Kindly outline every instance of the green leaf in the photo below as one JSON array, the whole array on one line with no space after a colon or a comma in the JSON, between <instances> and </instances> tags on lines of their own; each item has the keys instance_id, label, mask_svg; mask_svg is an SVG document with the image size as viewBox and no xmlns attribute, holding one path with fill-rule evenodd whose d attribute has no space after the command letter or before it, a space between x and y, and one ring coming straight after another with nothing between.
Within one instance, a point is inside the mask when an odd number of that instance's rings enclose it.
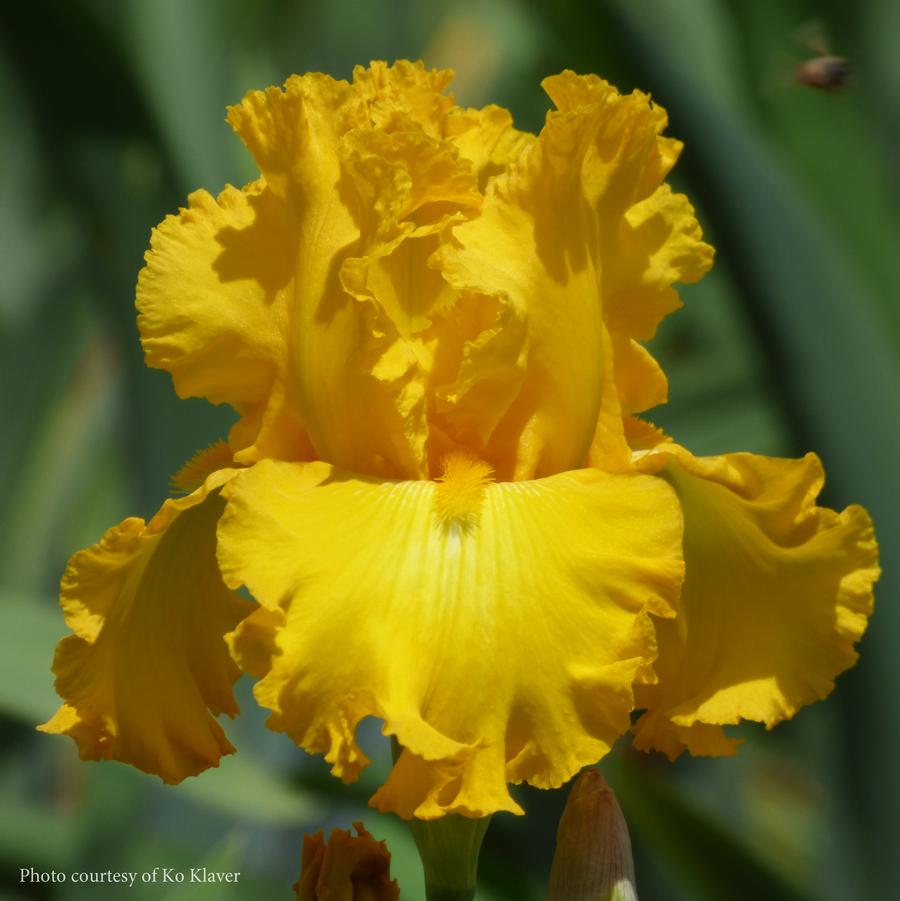
<instances>
[{"instance_id":1,"label":"green leaf","mask_svg":"<svg viewBox=\"0 0 900 901\"><path fill-rule=\"evenodd\" d=\"M212 768L176 786L161 786L160 790L170 797L181 796L237 820L248 821L275 826L287 826L307 824L323 817L325 813L323 805L304 790L292 786L271 767L267 767L249 748L239 747L237 754L222 758L218 767Z\"/></svg>"},{"instance_id":2,"label":"green leaf","mask_svg":"<svg viewBox=\"0 0 900 901\"><path fill-rule=\"evenodd\" d=\"M36 804L30 801L2 797L3 815L0 819L0 860L13 868L17 877L19 867L32 867L37 870L45 870L51 868L61 869L72 863L81 844L81 825L73 812L65 812L54 806Z\"/></svg>"},{"instance_id":3,"label":"green leaf","mask_svg":"<svg viewBox=\"0 0 900 901\"><path fill-rule=\"evenodd\" d=\"M632 762L622 761L620 767L610 774L610 781L622 806L628 824L665 864L679 873L690 888L690 897L696 901L760 901L814 901L813 897L794 886L762 860L725 826L689 803L677 790L654 774L647 766L638 767Z\"/></svg>"},{"instance_id":4,"label":"green leaf","mask_svg":"<svg viewBox=\"0 0 900 901\"><path fill-rule=\"evenodd\" d=\"M52 661L56 643L67 631L57 606L38 598L27 598L7 592L0 594L0 713L33 725L42 722L52 715L60 702L53 688Z\"/></svg>"}]
</instances>

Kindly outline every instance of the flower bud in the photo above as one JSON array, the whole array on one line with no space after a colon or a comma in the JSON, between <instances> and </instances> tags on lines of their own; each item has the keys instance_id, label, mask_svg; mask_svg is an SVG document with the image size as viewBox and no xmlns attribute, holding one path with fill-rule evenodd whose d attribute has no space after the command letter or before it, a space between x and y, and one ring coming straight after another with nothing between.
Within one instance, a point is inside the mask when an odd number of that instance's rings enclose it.
<instances>
[{"instance_id":1,"label":"flower bud","mask_svg":"<svg viewBox=\"0 0 900 901\"><path fill-rule=\"evenodd\" d=\"M637 901L630 837L622 812L612 790L597 769L587 769L579 776L572 787L558 829L556 850L550 876L549 901Z\"/></svg>"},{"instance_id":2,"label":"flower bud","mask_svg":"<svg viewBox=\"0 0 900 901\"><path fill-rule=\"evenodd\" d=\"M390 854L385 843L376 841L360 822L354 823L357 835L341 829L334 828L326 844L322 830L315 834L304 836L300 877L293 887L298 901L398 901L399 888L395 880L390 879Z\"/></svg>"}]
</instances>

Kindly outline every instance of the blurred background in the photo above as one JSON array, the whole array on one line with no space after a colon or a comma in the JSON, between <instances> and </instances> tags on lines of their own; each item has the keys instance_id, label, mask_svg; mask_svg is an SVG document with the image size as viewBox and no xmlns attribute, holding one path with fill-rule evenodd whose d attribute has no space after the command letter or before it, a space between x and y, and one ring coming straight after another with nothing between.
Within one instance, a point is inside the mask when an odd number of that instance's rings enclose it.
<instances>
[{"instance_id":1,"label":"blurred background","mask_svg":"<svg viewBox=\"0 0 900 901\"><path fill-rule=\"evenodd\" d=\"M391 847L404 900L423 898L418 860L402 822L367 809L365 801L390 766L374 727L366 740L376 763L357 786L342 786L283 736L267 732L245 679L237 686L244 713L228 730L240 753L175 789L116 763L80 764L71 741L33 732L57 707L48 665L63 628L54 593L67 557L127 515L150 516L166 494L169 477L190 454L226 432L230 415L201 401L177 401L168 375L143 367L134 322L134 285L151 228L198 186L213 191L254 178L251 159L224 121L225 106L252 88L281 83L289 73L319 70L341 77L372 58L416 58L457 69L457 97L464 105L499 103L512 109L520 128L539 129L548 106L539 79L564 68L601 74L624 90L647 90L670 111L670 133L687 143L673 182L689 194L718 256L713 274L682 293L687 308L665 322L654 344L671 382L671 403L651 417L696 452L821 453L829 476L824 501L834 507L861 501L872 511L884 553L875 616L856 669L839 678L835 693L769 734L751 727L737 759L667 761L631 752L627 740L603 766L631 824L641 901L852 900L898 898L900 823L900 653L900 581L894 565L900 533L900 227L900 5L894 0L811 2L804 0L563 0L557 2L390 0L365 5L349 0L74 0L0 5L0 850L0 898L119 898L122 888L19 884L19 870L140 870L161 866L242 871L237 886L134 887L130 899L285 899L298 870L301 832L362 821ZM519 791L527 817L496 816L483 848L481 901L538 901L544 894L564 792ZM850 83L832 95L795 81L797 65L828 50L850 60ZM809 43L810 21L831 47Z\"/></svg>"}]
</instances>

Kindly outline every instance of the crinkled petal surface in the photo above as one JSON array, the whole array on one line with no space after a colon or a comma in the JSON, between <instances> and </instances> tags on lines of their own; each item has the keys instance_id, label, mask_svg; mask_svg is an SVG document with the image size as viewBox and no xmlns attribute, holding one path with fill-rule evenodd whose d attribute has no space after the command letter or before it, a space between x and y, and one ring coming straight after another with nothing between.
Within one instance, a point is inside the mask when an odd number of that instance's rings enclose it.
<instances>
[{"instance_id":1,"label":"crinkled petal surface","mask_svg":"<svg viewBox=\"0 0 900 901\"><path fill-rule=\"evenodd\" d=\"M254 606L225 588L215 561L215 528L224 504L218 490L236 470L216 471L195 493L178 500L168 500L148 524L134 517L109 530L99 544L74 554L62 582L61 601L67 622L74 634L60 641L54 663L57 691L66 702L41 730L69 735L76 741L82 758L122 760L173 784L218 763L219 757L234 750L213 715L238 713L231 686L240 673L228 654L224 637Z\"/></svg>"},{"instance_id":2,"label":"crinkled petal surface","mask_svg":"<svg viewBox=\"0 0 900 901\"><path fill-rule=\"evenodd\" d=\"M231 441L249 462L264 454L292 459L308 458L312 450L289 373L286 337L289 330L297 229L286 203L259 180L239 190L228 186L216 199L203 190L190 194L188 207L167 218L153 232L145 268L140 272L137 288L138 321L147 364L171 372L180 397L202 396L215 403L230 403L242 416L232 432Z\"/></svg>"},{"instance_id":3,"label":"crinkled petal surface","mask_svg":"<svg viewBox=\"0 0 900 901\"><path fill-rule=\"evenodd\" d=\"M483 465L471 479L458 465L441 485L431 481L384 482L359 477L322 463L299 464L264 461L238 475L226 488L228 504L219 527L219 561L227 585L246 585L263 607L237 630L231 641L240 666L259 678L256 697L273 711L268 724L311 752L325 754L336 775L351 781L367 762L354 737L357 723L368 714L384 719L384 733L395 735L405 750L371 803L406 817L430 818L451 812L480 817L497 810L520 811L506 789L508 781L558 787L582 766L601 758L629 725L633 681L648 678L655 651L650 613L672 616L682 578L680 513L671 488L658 477L579 470L532 482L478 483Z\"/></svg>"},{"instance_id":4,"label":"crinkled petal surface","mask_svg":"<svg viewBox=\"0 0 900 901\"><path fill-rule=\"evenodd\" d=\"M244 464L266 457L294 460L322 458L356 471L392 477L425 477L429 471L429 431L426 388L431 382L435 342L433 319L456 302L456 295L429 262L449 224L476 214L488 174L497 174L529 139L512 128L510 115L497 107L465 111L444 94L451 75L404 62L389 67L379 62L355 72L353 84L317 74L291 77L282 88L250 92L227 117L260 166L261 178L241 190L228 187L216 200L203 191L190 196L189 207L156 228L138 286L139 323L148 364L171 371L179 394L230 403L242 416L229 439Z\"/></svg>"},{"instance_id":5,"label":"crinkled petal surface","mask_svg":"<svg viewBox=\"0 0 900 901\"><path fill-rule=\"evenodd\" d=\"M660 681L640 689L639 705L648 709L635 728L638 747L659 749L673 758L686 748L695 754L732 754L736 743L721 728L745 719L772 726L830 692L835 676L855 663L854 643L861 637L872 609L872 586L879 574L872 523L864 509L854 505L839 513L815 504L823 483L822 466L813 454L797 461L744 454L699 458L668 442L636 463L644 472L656 471L675 488L684 513L684 554L686 573L680 614L675 621L658 621L659 658L655 665Z\"/></svg>"},{"instance_id":6,"label":"crinkled petal surface","mask_svg":"<svg viewBox=\"0 0 900 901\"><path fill-rule=\"evenodd\" d=\"M538 137L515 131L508 113L495 106L477 110L459 108L445 92L451 73L402 62L356 69L352 84L316 74L291 77L282 88L253 91L229 111L229 121L255 158L262 176L242 190L229 187L216 199L203 191L191 195L188 207L156 228L138 286L139 321L147 362L171 372L179 393L231 404L242 416L229 438L239 462L322 459L348 470L388 478L434 478L445 453L466 449L491 463L500 479L531 479L627 455L620 418L666 400L666 380L651 356L635 342L651 337L659 320L679 304L673 283L697 280L713 258L687 200L662 184L681 146L662 135L666 114L641 93L623 96L601 79L564 73L543 83L557 106Z\"/></svg>"}]
</instances>

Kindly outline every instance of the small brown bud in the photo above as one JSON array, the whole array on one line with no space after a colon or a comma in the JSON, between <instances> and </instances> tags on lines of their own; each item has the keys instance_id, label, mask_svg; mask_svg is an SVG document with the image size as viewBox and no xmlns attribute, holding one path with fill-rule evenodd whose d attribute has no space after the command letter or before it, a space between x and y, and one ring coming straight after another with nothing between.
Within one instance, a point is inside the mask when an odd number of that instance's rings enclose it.
<instances>
[{"instance_id":1,"label":"small brown bud","mask_svg":"<svg viewBox=\"0 0 900 901\"><path fill-rule=\"evenodd\" d=\"M357 836L341 829L334 829L326 844L323 832L304 836L300 878L293 886L298 901L398 901L399 891L396 881L390 879L390 854L384 842L377 842L361 823L354 823Z\"/></svg>"}]
</instances>

